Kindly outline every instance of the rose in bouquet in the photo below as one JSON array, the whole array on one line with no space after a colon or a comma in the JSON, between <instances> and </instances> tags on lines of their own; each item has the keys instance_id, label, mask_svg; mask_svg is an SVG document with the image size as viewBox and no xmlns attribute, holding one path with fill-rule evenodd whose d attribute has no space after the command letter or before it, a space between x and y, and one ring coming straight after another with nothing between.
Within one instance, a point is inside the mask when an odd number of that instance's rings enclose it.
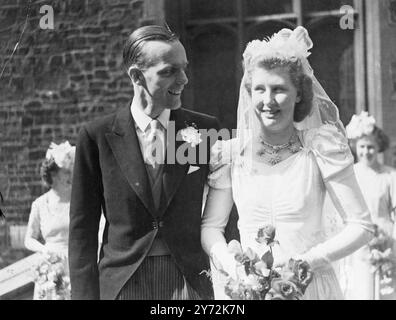
<instances>
[{"instance_id":1,"label":"rose in bouquet","mask_svg":"<svg viewBox=\"0 0 396 320\"><path fill-rule=\"evenodd\" d=\"M369 242L369 247L370 253L369 260L372 266L372 273L378 272L379 274L380 284L382 285L381 294L385 295L393 293L395 285L396 265L395 256L393 250L394 239L390 236L383 230L376 225L375 230L374 238Z\"/></svg>"},{"instance_id":2,"label":"rose in bouquet","mask_svg":"<svg viewBox=\"0 0 396 320\"><path fill-rule=\"evenodd\" d=\"M258 230L256 241L259 243L257 253L250 248L243 250L239 242L234 240L228 244L228 251L234 255L235 263L235 275L232 276L224 270L219 270L226 278L225 292L231 299L240 300L301 300L305 291L312 279L313 274L308 263L301 260L290 259L284 267L278 268L274 268L274 260L272 247L278 243L275 239L275 228L271 225L267 225Z\"/></svg>"},{"instance_id":3,"label":"rose in bouquet","mask_svg":"<svg viewBox=\"0 0 396 320\"><path fill-rule=\"evenodd\" d=\"M37 299L42 300L66 300L70 299L70 280L66 273L65 260L59 255L55 253L52 253L43 255L41 260L33 268L34 278L37 288Z\"/></svg>"}]
</instances>

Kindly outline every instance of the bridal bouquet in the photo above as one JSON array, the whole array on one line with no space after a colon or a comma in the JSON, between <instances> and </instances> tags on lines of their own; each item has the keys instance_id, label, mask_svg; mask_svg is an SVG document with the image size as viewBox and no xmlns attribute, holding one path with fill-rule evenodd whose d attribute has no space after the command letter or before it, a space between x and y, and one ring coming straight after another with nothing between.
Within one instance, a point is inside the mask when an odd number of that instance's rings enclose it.
<instances>
[{"instance_id":1,"label":"bridal bouquet","mask_svg":"<svg viewBox=\"0 0 396 320\"><path fill-rule=\"evenodd\" d=\"M34 280L37 287L35 290L37 290L37 299L42 300L70 300L70 280L67 275L64 263L64 259L60 256L54 253L50 253L52 254L45 255L38 264L34 266Z\"/></svg>"},{"instance_id":2,"label":"bridal bouquet","mask_svg":"<svg viewBox=\"0 0 396 320\"><path fill-rule=\"evenodd\" d=\"M372 269L373 272L379 272L379 276L381 285L382 285L381 294L385 295L393 293L395 284L393 283L396 275L396 263L394 254L393 249L393 244L394 240L384 231L377 226L376 225L375 231L375 235L373 239L369 242L369 247L370 253L369 260L373 268Z\"/></svg>"},{"instance_id":3,"label":"bridal bouquet","mask_svg":"<svg viewBox=\"0 0 396 320\"><path fill-rule=\"evenodd\" d=\"M256 240L260 245L260 253L255 252L250 248L244 251L238 241L233 240L228 245L229 252L234 254L236 262L236 279L223 270L219 270L226 278L225 292L232 300L301 300L307 287L312 280L313 274L308 263L301 260L290 259L287 265L281 268L273 268L274 260L272 252L272 248L277 242L275 239L275 229L271 224L259 229Z\"/></svg>"}]
</instances>

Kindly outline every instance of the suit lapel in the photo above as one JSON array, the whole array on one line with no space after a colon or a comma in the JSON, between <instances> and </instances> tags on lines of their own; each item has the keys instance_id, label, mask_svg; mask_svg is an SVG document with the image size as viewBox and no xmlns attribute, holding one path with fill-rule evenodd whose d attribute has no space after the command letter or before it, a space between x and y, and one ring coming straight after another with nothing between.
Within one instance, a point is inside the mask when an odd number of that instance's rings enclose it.
<instances>
[{"instance_id":1,"label":"suit lapel","mask_svg":"<svg viewBox=\"0 0 396 320\"><path fill-rule=\"evenodd\" d=\"M117 161L128 182L149 212L156 217L151 188L140 148L140 146L136 132L134 122L129 107L122 109L117 115L111 133L106 134L106 137Z\"/></svg>"},{"instance_id":2,"label":"suit lapel","mask_svg":"<svg viewBox=\"0 0 396 320\"><path fill-rule=\"evenodd\" d=\"M176 158L176 152L179 146L186 142L182 141L177 141L176 137L178 132L185 127L185 121L187 120L184 111L181 109L171 111L170 121L174 121L175 125L175 134L170 134L170 139L168 147L167 156L167 160L165 164L163 175L163 193L164 201L162 205L159 210L159 216L162 216L165 211L168 207L176 192L179 187L181 182L187 173L189 168L189 164L179 164ZM170 152L172 154L175 160L175 164L168 164Z\"/></svg>"}]
</instances>

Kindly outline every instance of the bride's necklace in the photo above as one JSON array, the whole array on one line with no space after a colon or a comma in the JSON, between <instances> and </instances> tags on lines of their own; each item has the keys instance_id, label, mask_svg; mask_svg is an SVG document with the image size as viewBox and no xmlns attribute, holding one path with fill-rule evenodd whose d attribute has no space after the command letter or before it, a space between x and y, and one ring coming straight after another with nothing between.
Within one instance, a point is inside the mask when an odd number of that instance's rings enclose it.
<instances>
[{"instance_id":1,"label":"bride's necklace","mask_svg":"<svg viewBox=\"0 0 396 320\"><path fill-rule=\"evenodd\" d=\"M282 155L287 153L294 154L300 151L301 146L297 135L295 131L290 138L288 142L280 145L273 145L267 142L260 136L259 138L261 149L256 153L261 157L265 159L269 164L273 165L277 164L283 160Z\"/></svg>"}]
</instances>

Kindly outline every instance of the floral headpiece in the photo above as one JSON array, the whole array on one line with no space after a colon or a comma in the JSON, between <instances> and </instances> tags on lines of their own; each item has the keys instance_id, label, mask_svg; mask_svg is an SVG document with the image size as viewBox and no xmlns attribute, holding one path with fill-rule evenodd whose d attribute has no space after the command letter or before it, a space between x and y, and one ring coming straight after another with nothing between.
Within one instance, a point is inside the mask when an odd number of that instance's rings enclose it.
<instances>
[{"instance_id":1,"label":"floral headpiece","mask_svg":"<svg viewBox=\"0 0 396 320\"><path fill-rule=\"evenodd\" d=\"M373 133L375 126L376 122L373 116L369 116L368 112L363 111L358 115L353 115L350 122L349 123L346 127L346 131L348 139L355 139L359 138L364 135L369 135Z\"/></svg>"},{"instance_id":2,"label":"floral headpiece","mask_svg":"<svg viewBox=\"0 0 396 320\"><path fill-rule=\"evenodd\" d=\"M69 142L67 141L62 143L58 145L53 142L52 141L49 147L49 148L46 153L46 159L50 159L53 158L56 164L59 168L71 169L74 163L75 151L75 146L71 146Z\"/></svg>"},{"instance_id":3,"label":"floral headpiece","mask_svg":"<svg viewBox=\"0 0 396 320\"><path fill-rule=\"evenodd\" d=\"M276 33L271 37L263 40L254 40L249 43L248 44L243 55L245 66L245 68L251 64L257 58L276 58L290 60L294 61L298 59L306 59L311 53L308 51L313 47L313 43L309 36L308 32L304 27L298 26L296 29L292 30L285 28Z\"/></svg>"}]
</instances>

